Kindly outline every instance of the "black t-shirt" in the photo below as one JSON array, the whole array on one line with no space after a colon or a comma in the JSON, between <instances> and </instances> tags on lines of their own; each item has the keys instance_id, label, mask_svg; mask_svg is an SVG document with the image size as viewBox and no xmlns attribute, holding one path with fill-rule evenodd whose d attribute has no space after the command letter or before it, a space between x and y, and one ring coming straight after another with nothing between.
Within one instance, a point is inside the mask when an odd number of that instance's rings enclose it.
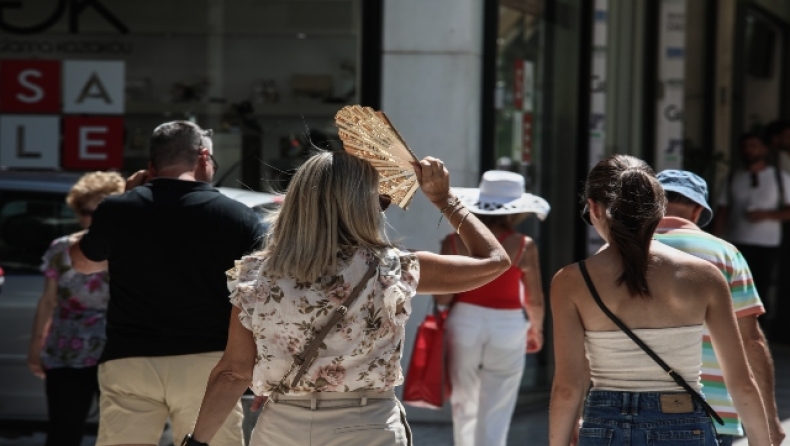
<instances>
[{"instance_id":1,"label":"black t-shirt","mask_svg":"<svg viewBox=\"0 0 790 446\"><path fill-rule=\"evenodd\" d=\"M81 240L80 247L87 258L94 261L109 260L110 296L107 314L107 343L100 361L130 357L179 355L225 350L231 308L224 272L234 266L234 261L258 248L263 235L263 228L256 214L248 207L223 195L207 183L160 178L121 195L106 198L95 211L90 229Z\"/></svg>"}]
</instances>

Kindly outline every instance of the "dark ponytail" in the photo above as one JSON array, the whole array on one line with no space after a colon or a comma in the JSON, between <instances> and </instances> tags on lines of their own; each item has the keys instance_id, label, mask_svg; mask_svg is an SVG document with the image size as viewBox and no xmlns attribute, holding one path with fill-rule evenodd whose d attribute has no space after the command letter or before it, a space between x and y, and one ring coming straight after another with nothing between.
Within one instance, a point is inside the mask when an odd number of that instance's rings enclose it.
<instances>
[{"instance_id":1,"label":"dark ponytail","mask_svg":"<svg viewBox=\"0 0 790 446\"><path fill-rule=\"evenodd\" d=\"M649 247L654 233L665 211L666 200L662 186L656 179L653 171L645 162L635 157L624 155L614 155L598 163L589 174L585 186L584 199L592 199L606 208L610 243L621 255L623 270L617 281L618 285L625 284L632 296L650 296L647 280L647 272L649 261Z\"/></svg>"}]
</instances>

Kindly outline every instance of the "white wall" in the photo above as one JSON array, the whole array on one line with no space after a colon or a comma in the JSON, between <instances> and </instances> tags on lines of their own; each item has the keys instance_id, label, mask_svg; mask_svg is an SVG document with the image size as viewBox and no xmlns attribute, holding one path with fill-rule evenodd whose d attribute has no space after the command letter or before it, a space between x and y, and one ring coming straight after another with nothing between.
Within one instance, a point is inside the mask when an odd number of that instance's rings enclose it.
<instances>
[{"instance_id":1,"label":"white wall","mask_svg":"<svg viewBox=\"0 0 790 446\"><path fill-rule=\"evenodd\" d=\"M385 0L384 21L382 107L419 158L430 154L442 159L450 170L452 186L476 186L479 178L480 130L482 55L483 2L479 0ZM451 229L444 220L438 230L439 211L419 193L408 211L390 210L387 217L391 226L390 235L401 239L406 246L416 249L437 251L441 240ZM410 357L414 333L430 305L428 296L417 296L413 303L413 313L409 323L407 343L404 347L404 369ZM449 420L449 411L439 412L408 408L410 420L442 419Z\"/></svg>"}]
</instances>

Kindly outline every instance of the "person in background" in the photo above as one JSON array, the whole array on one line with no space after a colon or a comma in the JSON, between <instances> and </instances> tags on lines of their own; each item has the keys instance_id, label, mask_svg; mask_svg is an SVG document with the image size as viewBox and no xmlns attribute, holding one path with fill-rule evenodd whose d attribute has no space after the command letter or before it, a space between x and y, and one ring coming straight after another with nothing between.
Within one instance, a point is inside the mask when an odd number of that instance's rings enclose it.
<instances>
[{"instance_id":1,"label":"person in background","mask_svg":"<svg viewBox=\"0 0 790 446\"><path fill-rule=\"evenodd\" d=\"M782 225L782 241L779 254L777 282L775 308L772 316L773 320L767 335L772 342L786 344L790 344L790 331L786 327L790 326L790 274L781 273L790 271L790 222L784 221ZM769 124L765 130L765 139L771 151L771 157L776 160L773 164L778 167L785 173L790 174L790 121L784 120L778 120Z\"/></svg>"},{"instance_id":2,"label":"person in background","mask_svg":"<svg viewBox=\"0 0 790 446\"><path fill-rule=\"evenodd\" d=\"M744 167L732 171L722 186L717 202L718 206L712 226L712 234L733 243L742 254L751 269L758 295L762 298L766 311L766 317L772 318L772 309L769 291L773 285L772 280L779 257L780 246L782 241L782 222L790 219L790 176L768 163L768 149L760 136L754 133L747 133L741 137L739 143Z\"/></svg>"},{"instance_id":3,"label":"person in background","mask_svg":"<svg viewBox=\"0 0 790 446\"><path fill-rule=\"evenodd\" d=\"M555 367L550 406L549 446L568 446L577 430L580 446L607 444L612 446L693 443L710 446L718 444L711 418L701 403L691 395L701 391L700 376L703 324L708 327L716 354L722 366L725 382L732 394L736 410L741 415L751 446L771 446L769 427L757 385L751 375L735 320L729 288L719 269L710 263L653 240L655 231L664 215L666 200L663 188L646 162L627 155L614 155L599 162L588 175L583 194L586 206L582 215L608 244L601 251L581 262L564 267L554 277L551 289ZM692 391L688 392L606 315L602 307L606 307L655 352ZM592 386L585 401L582 427L578 428L578 410L591 380Z\"/></svg>"},{"instance_id":4,"label":"person in background","mask_svg":"<svg viewBox=\"0 0 790 446\"><path fill-rule=\"evenodd\" d=\"M505 248L511 261L511 267L503 274L491 282L476 289L456 294L433 296L440 308L452 305L447 322L447 335L449 354L448 368L452 387L451 398L455 446L505 446L525 364L525 353L539 352L543 345L543 323L545 308L537 244L529 237L518 233L513 229L531 213L536 213L542 221L549 211L549 206L544 200L524 192L524 177L516 173L495 170L484 173L479 188L452 188L467 206L491 231ZM470 255L456 234L450 234L442 241L441 254Z\"/></svg>"},{"instance_id":5,"label":"person in background","mask_svg":"<svg viewBox=\"0 0 790 446\"><path fill-rule=\"evenodd\" d=\"M54 240L44 255L42 268L45 278L44 291L37 304L28 353L28 365L34 375L44 379L48 410L47 445L69 446L81 444L87 415L98 394L97 364L105 343L105 319L109 296L109 279L106 272L84 275L74 270L68 250L71 242L79 234L72 234ZM89 228L95 209L104 198L124 192L125 181L119 174L111 172L92 172L82 176L71 189L65 200L74 211L81 227Z\"/></svg>"},{"instance_id":6,"label":"person in background","mask_svg":"<svg viewBox=\"0 0 790 446\"><path fill-rule=\"evenodd\" d=\"M774 366L765 338L756 318L765 312L754 284L749 267L741 254L733 245L702 230L712 220L713 214L708 204L708 189L705 180L694 173L680 170L666 170L658 173L657 178L665 190L667 201L666 215L660 222L655 235L656 240L699 258L706 260L717 266L728 283L740 334L749 364L762 396L771 430L771 437L775 444L780 444L785 436L778 415L774 391ZM745 435L726 385L722 386L722 369L711 344L710 334L706 331L703 335L703 349L702 386L706 399L725 421L725 425L716 428L723 446L730 446L735 438Z\"/></svg>"},{"instance_id":7,"label":"person in background","mask_svg":"<svg viewBox=\"0 0 790 446\"><path fill-rule=\"evenodd\" d=\"M403 382L401 359L406 324L411 312L411 300L416 293L457 293L484 285L510 268L507 253L492 234L449 190L449 173L440 160L428 156L414 166L421 190L452 226L473 256L439 255L423 251L410 252L389 242L384 234L381 214L391 200L379 192L379 174L371 164L346 152L320 152L307 160L297 171L288 188L282 207L274 216L265 250L244 258L229 279L234 286L231 299L234 305L226 353L211 375L192 436L183 443L187 445L215 444L211 441L235 401L249 385L258 397L268 397L269 404L259 417L250 445L357 445L376 446L413 444L404 411L393 390ZM319 330L326 333L314 361L303 362L305 373L297 377L294 359L315 344L311 341ZM342 317L324 330L337 313ZM359 295L350 305L346 300Z\"/></svg>"},{"instance_id":8,"label":"person in background","mask_svg":"<svg viewBox=\"0 0 790 446\"><path fill-rule=\"evenodd\" d=\"M173 121L158 126L150 139L150 170L138 172L128 179L126 194L105 199L96 210L90 229L69 248L75 269L84 273L96 273L109 267L111 297L107 312L107 343L99 362L100 416L97 445L157 445L168 417L175 437L183 436L191 430L209 374L220 358L227 342L231 306L228 302L225 271L234 266L235 260L259 247L262 233L258 218L250 208L225 196L209 184L217 169L212 154L211 133L188 121ZM241 425L243 414L238 398L220 427L216 445L243 445Z\"/></svg>"}]
</instances>

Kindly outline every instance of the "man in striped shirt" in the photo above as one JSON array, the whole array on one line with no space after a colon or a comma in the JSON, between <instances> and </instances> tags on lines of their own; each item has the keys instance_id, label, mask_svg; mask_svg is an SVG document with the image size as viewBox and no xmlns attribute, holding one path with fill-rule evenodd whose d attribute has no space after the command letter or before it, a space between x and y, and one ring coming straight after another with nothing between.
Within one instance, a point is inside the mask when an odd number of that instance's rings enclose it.
<instances>
[{"instance_id":1,"label":"man in striped shirt","mask_svg":"<svg viewBox=\"0 0 790 446\"><path fill-rule=\"evenodd\" d=\"M677 170L665 170L657 175L667 195L667 211L656 232L655 238L663 243L697 257L710 261L720 269L729 283L734 309L748 361L761 393L770 425L773 444L780 444L785 435L778 417L774 394L774 368L765 338L757 322L757 317L766 312L754 285L751 272L741 253L731 244L700 229L712 220L712 211L707 203L708 191L706 182L700 177L690 172ZM715 425L723 445L731 445L734 436L743 436L744 432L730 396L724 384L721 367L715 355L707 329L703 334L702 373L703 392L707 401L725 421L725 426Z\"/></svg>"}]
</instances>

